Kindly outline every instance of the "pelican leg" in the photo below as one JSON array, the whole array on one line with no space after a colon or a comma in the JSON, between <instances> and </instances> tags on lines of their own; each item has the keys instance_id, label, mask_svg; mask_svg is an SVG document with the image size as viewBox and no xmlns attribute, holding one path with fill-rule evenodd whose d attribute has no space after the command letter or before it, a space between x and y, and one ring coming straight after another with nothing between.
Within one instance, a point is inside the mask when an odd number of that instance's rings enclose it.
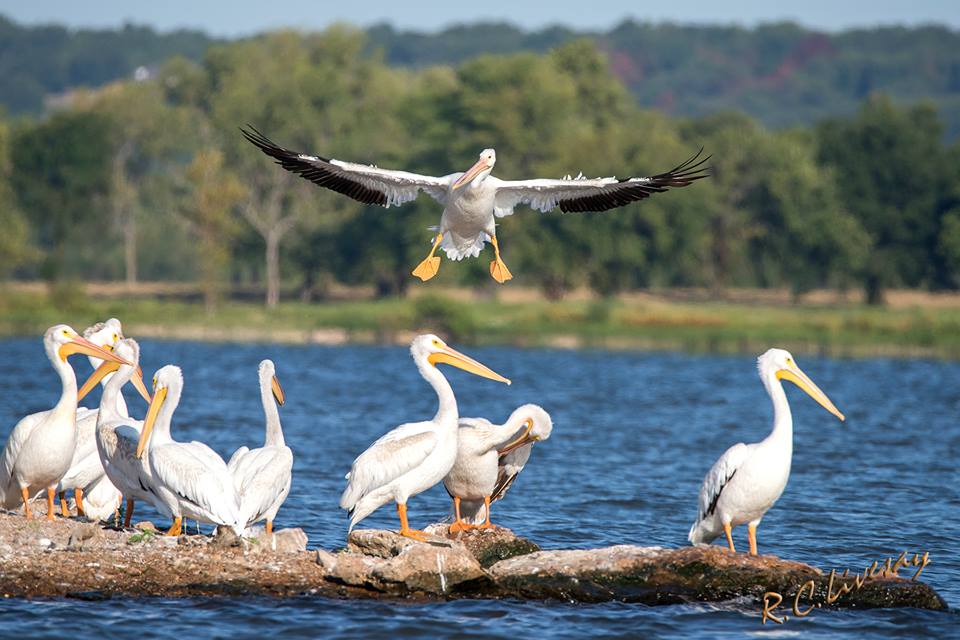
<instances>
[{"instance_id":1,"label":"pelican leg","mask_svg":"<svg viewBox=\"0 0 960 640\"><path fill-rule=\"evenodd\" d=\"M757 548L757 543L756 534L758 523L751 522L748 526L748 534L750 549L750 554L754 556L758 555Z\"/></svg>"},{"instance_id":2,"label":"pelican leg","mask_svg":"<svg viewBox=\"0 0 960 640\"><path fill-rule=\"evenodd\" d=\"M47 487L47 521L54 521L54 502L56 494L56 491L54 487Z\"/></svg>"},{"instance_id":3,"label":"pelican leg","mask_svg":"<svg viewBox=\"0 0 960 640\"><path fill-rule=\"evenodd\" d=\"M265 530L268 535L273 533L273 521L271 520L266 520Z\"/></svg>"},{"instance_id":4,"label":"pelican leg","mask_svg":"<svg viewBox=\"0 0 960 640\"><path fill-rule=\"evenodd\" d=\"M21 494L24 506L25 513L25 517L29 520L33 519L33 515L29 505L29 497L30 499L28 488L21 488Z\"/></svg>"},{"instance_id":5,"label":"pelican leg","mask_svg":"<svg viewBox=\"0 0 960 640\"><path fill-rule=\"evenodd\" d=\"M405 503L397 503L397 508L398 516L401 522L401 528L399 532L400 535L420 541L426 541L426 533L420 530L410 529L407 518L406 505Z\"/></svg>"},{"instance_id":6,"label":"pelican leg","mask_svg":"<svg viewBox=\"0 0 960 640\"><path fill-rule=\"evenodd\" d=\"M728 542L729 548L732 552L736 552L732 536L732 529L730 523L723 523L724 531Z\"/></svg>"},{"instance_id":7,"label":"pelican leg","mask_svg":"<svg viewBox=\"0 0 960 640\"><path fill-rule=\"evenodd\" d=\"M486 512L486 518L484 524L480 525L479 528L484 529L494 529L495 527L491 522L491 515L490 511L491 507L491 496L485 496L484 501Z\"/></svg>"},{"instance_id":8,"label":"pelican leg","mask_svg":"<svg viewBox=\"0 0 960 640\"><path fill-rule=\"evenodd\" d=\"M77 511L77 516L85 516L83 505L83 489L78 487L75 491L75 500Z\"/></svg>"},{"instance_id":9,"label":"pelican leg","mask_svg":"<svg viewBox=\"0 0 960 640\"><path fill-rule=\"evenodd\" d=\"M67 518L71 516L67 503L66 496L64 490L59 493L60 508L62 517Z\"/></svg>"},{"instance_id":10,"label":"pelican leg","mask_svg":"<svg viewBox=\"0 0 960 640\"><path fill-rule=\"evenodd\" d=\"M182 517L176 516L172 525L165 535L170 536L178 536L181 534L182 524Z\"/></svg>"},{"instance_id":11,"label":"pelican leg","mask_svg":"<svg viewBox=\"0 0 960 640\"><path fill-rule=\"evenodd\" d=\"M440 257L434 255L443 237L443 233L438 233L431 249L428 255L412 272L413 275L419 278L424 282L434 277L438 273L440 262Z\"/></svg>"},{"instance_id":12,"label":"pelican leg","mask_svg":"<svg viewBox=\"0 0 960 640\"><path fill-rule=\"evenodd\" d=\"M454 497L455 522L450 525L449 530L450 533L455 533L467 530L475 526L465 522L462 518L460 508L461 499L458 497Z\"/></svg>"},{"instance_id":13,"label":"pelican leg","mask_svg":"<svg viewBox=\"0 0 960 640\"><path fill-rule=\"evenodd\" d=\"M131 525L131 522L134 511L134 500L129 498L126 501L126 511L125 511L123 527L128 529Z\"/></svg>"},{"instance_id":14,"label":"pelican leg","mask_svg":"<svg viewBox=\"0 0 960 640\"><path fill-rule=\"evenodd\" d=\"M491 238L491 242L494 248L495 254L495 258L490 264L490 273L494 280L502 284L514 277L501 258L497 239L494 234Z\"/></svg>"}]
</instances>

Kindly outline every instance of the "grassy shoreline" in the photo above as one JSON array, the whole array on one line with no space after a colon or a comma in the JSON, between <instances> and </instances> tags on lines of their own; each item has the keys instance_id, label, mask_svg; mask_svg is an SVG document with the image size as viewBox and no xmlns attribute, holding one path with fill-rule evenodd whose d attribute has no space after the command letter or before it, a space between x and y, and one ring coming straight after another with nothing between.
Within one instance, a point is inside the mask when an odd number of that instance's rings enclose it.
<instances>
[{"instance_id":1,"label":"grassy shoreline","mask_svg":"<svg viewBox=\"0 0 960 640\"><path fill-rule=\"evenodd\" d=\"M527 347L586 348L734 353L758 353L775 344L800 353L816 353L843 357L884 356L960 359L960 296L935 296L906 293L888 307L869 307L858 302L818 296L793 304L772 292L732 295L730 300L714 300L694 292L633 293L614 299L594 299L579 294L558 302L547 301L533 293L514 291L494 297L485 291L416 289L408 299L343 298L321 303L284 302L274 311L252 302L226 301L211 315L198 302L117 293L80 296L57 308L43 290L10 287L0 290L0 337L34 336L59 321L80 327L112 315L122 319L130 335L166 339L243 342L256 341L302 344L406 343L414 333L431 330L462 344L496 344Z\"/></svg>"}]
</instances>

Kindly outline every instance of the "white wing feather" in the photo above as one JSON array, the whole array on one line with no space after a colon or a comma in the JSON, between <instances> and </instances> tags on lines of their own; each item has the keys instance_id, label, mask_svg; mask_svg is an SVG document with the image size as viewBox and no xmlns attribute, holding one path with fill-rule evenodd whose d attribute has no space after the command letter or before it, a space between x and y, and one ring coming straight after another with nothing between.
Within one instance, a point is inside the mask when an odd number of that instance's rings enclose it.
<instances>
[{"instance_id":1,"label":"white wing feather","mask_svg":"<svg viewBox=\"0 0 960 640\"><path fill-rule=\"evenodd\" d=\"M697 523L713 514L718 499L723 489L749 455L751 451L750 445L739 443L732 446L718 459L705 476L700 493Z\"/></svg>"},{"instance_id":2,"label":"white wing feather","mask_svg":"<svg viewBox=\"0 0 960 640\"><path fill-rule=\"evenodd\" d=\"M434 422L421 422L402 425L392 430L377 440L355 460L348 475L349 483L340 500L341 508L350 509L363 497L375 489L386 485L422 464L437 446L439 439L433 431Z\"/></svg>"}]
</instances>

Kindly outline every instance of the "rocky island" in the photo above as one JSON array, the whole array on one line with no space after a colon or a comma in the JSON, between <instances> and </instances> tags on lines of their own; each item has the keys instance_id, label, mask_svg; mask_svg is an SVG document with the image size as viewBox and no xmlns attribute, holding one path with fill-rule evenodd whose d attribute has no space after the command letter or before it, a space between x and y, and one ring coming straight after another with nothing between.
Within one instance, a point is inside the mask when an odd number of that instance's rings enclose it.
<instances>
[{"instance_id":1,"label":"rocky island","mask_svg":"<svg viewBox=\"0 0 960 640\"><path fill-rule=\"evenodd\" d=\"M227 534L163 537L147 522L132 530L121 530L96 523L62 519L26 521L21 515L0 513L0 592L5 597L66 597L95 599L119 596L222 596L245 595L442 599L461 598L509 598L582 602L625 601L651 605L734 600L761 603L768 592L780 594L787 609L796 601L804 607L912 607L937 610L948 606L932 588L914 577L919 564L857 573L831 575L811 566L770 556L737 555L720 546L669 548L623 545L587 550L545 550L505 529L475 530L448 537L445 526L433 525L428 542L416 542L389 531L361 530L351 533L346 548L335 551L307 550L307 536L299 529L287 529L248 540Z\"/></svg>"}]
</instances>

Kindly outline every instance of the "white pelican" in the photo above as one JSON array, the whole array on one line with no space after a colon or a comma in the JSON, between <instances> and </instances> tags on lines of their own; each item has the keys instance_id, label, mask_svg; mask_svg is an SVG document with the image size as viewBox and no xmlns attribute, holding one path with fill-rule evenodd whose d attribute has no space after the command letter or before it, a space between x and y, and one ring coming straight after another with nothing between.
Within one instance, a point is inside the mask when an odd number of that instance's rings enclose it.
<instances>
[{"instance_id":1,"label":"white pelican","mask_svg":"<svg viewBox=\"0 0 960 640\"><path fill-rule=\"evenodd\" d=\"M449 364L479 376L510 384L509 380L469 357L451 348L435 335L419 335L411 343L411 354L422 376L436 391L439 403L438 411L432 420L401 425L382 436L355 460L347 476L348 484L340 499L340 507L350 512L350 531L357 523L381 506L392 500L396 502L398 515L401 523L400 535L422 540L425 532L409 528L406 507L407 500L441 481L453 466L457 453L458 410L455 396L449 383L436 366L442 363Z\"/></svg>"},{"instance_id":2,"label":"white pelican","mask_svg":"<svg viewBox=\"0 0 960 640\"><path fill-rule=\"evenodd\" d=\"M267 358L260 363L258 371L261 399L266 420L264 446L251 450L244 446L239 448L233 455L227 465L233 478L235 487L240 497L240 520L246 527L265 518L267 534L272 533L274 518L289 493L292 477L293 453L285 444L277 404L284 404L285 395L276 376L274 363Z\"/></svg>"},{"instance_id":3,"label":"white pelican","mask_svg":"<svg viewBox=\"0 0 960 640\"><path fill-rule=\"evenodd\" d=\"M241 129L244 136L284 168L322 186L346 195L363 203L389 207L415 200L421 189L445 207L429 255L412 271L413 275L425 281L435 276L439 268L440 258L434 255L439 246L452 261L478 256L488 240L493 246L495 257L490 264L490 274L500 284L513 277L502 260L496 234L496 218L511 215L517 205L525 204L544 213L558 207L564 212L600 212L619 207L671 188L683 187L710 174L704 164L709 158L698 159L702 151L669 171L649 177L607 178L586 179L580 174L576 178L506 181L490 176L496 161L495 149L484 149L475 164L465 172L436 177L386 169L291 151L277 145L251 126L249 130Z\"/></svg>"},{"instance_id":4,"label":"white pelican","mask_svg":"<svg viewBox=\"0 0 960 640\"><path fill-rule=\"evenodd\" d=\"M484 418L460 418L458 454L454 465L444 480L445 487L453 499L455 521L450 527L451 533L472 528L479 519L486 520L479 528L493 528L490 519L490 504L503 497L528 460L534 442L548 439L552 430L551 416L537 404L526 404L516 408L503 425L496 425ZM468 514L466 521L461 515L461 500L465 501L464 510Z\"/></svg>"},{"instance_id":5,"label":"white pelican","mask_svg":"<svg viewBox=\"0 0 960 640\"><path fill-rule=\"evenodd\" d=\"M151 490L149 466L146 461L138 458L136 454L143 423L126 415L117 399L126 383L131 381L148 402L152 399L143 382L142 373L139 366L139 345L132 339L121 339L115 349L115 353L129 361L131 365L119 365L104 361L83 388L95 386L98 381L109 378L104 387L96 426L95 444L105 476L93 485L106 495L107 490L102 483L115 487L115 491L126 499L124 526L130 526L136 500L147 500L165 515L173 515ZM89 516L104 518L100 514L106 507L107 502L117 498L109 495L94 496L91 487L87 502L96 499L104 504Z\"/></svg>"},{"instance_id":6,"label":"white pelican","mask_svg":"<svg viewBox=\"0 0 960 640\"><path fill-rule=\"evenodd\" d=\"M27 518L32 518L29 501L41 491L47 489L47 518L52 521L54 497L59 480L69 468L76 445L77 386L74 371L66 359L73 354L88 354L107 360L122 361L119 357L84 339L67 325L57 325L47 330L44 337L44 345L47 356L60 377L62 388L60 399L53 409L29 415L20 420L10 433L0 463L0 493L3 508L11 509L23 502Z\"/></svg>"},{"instance_id":7,"label":"white pelican","mask_svg":"<svg viewBox=\"0 0 960 640\"><path fill-rule=\"evenodd\" d=\"M789 351L774 348L769 350L758 358L759 375L773 403L774 411L773 429L768 437L759 443L747 444L739 443L729 448L717 461L706 475L700 492L698 516L687 537L693 545L708 544L722 533L725 533L730 550L735 551L731 528L748 522L748 533L751 555L757 555L756 530L763 516L774 504L785 488L790 472L792 453L792 415L781 380L793 382L826 409L842 421L844 416L829 399L796 364Z\"/></svg>"},{"instance_id":8,"label":"white pelican","mask_svg":"<svg viewBox=\"0 0 960 640\"><path fill-rule=\"evenodd\" d=\"M85 515L83 496L84 490L93 486L104 474L96 446L96 430L98 410L84 407L77 407L77 442L70 468L61 480L58 486L62 516L66 517L70 515L65 496L66 491L73 490L78 516ZM108 350L113 350L116 344L123 336L121 322L115 318L111 318L104 322L93 325L84 330L83 336L92 343ZM127 416L127 408L122 394L117 394L116 405L117 410L122 416ZM85 384L78 392L78 401L83 399L94 385ZM91 366L96 371L104 361L88 355ZM100 498L105 497L106 487L101 486L99 490ZM104 385L110 377L100 379Z\"/></svg>"},{"instance_id":9,"label":"white pelican","mask_svg":"<svg viewBox=\"0 0 960 640\"><path fill-rule=\"evenodd\" d=\"M142 458L149 442L147 456L150 472L150 488L173 516L175 520L166 535L176 536L181 534L183 516L201 522L229 526L238 536L243 533L245 523L241 522L238 496L228 469L222 458L206 445L196 441L185 443L173 440L170 434L172 416L180 400L183 384L182 373L178 366L168 365L158 370L154 378L154 394L145 419L136 452L137 458Z\"/></svg>"}]
</instances>

